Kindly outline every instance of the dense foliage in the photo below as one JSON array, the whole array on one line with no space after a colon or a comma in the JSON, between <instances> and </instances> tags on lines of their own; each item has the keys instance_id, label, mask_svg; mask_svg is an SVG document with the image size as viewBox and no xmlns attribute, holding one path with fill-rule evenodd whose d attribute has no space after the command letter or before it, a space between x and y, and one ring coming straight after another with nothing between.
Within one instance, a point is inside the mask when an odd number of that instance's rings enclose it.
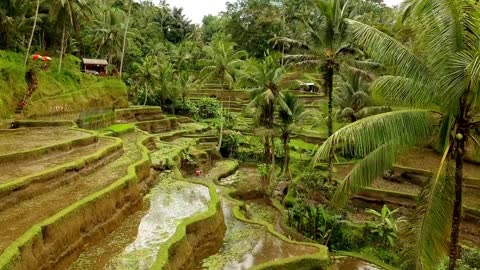
<instances>
[{"instance_id":1,"label":"dense foliage","mask_svg":"<svg viewBox=\"0 0 480 270\"><path fill-rule=\"evenodd\" d=\"M288 208L289 224L307 237L329 246L331 250L359 251L406 269L438 269L449 256L448 269L455 270L458 259L459 269L473 269L478 262L478 251L465 250L460 257L459 234L462 212L463 164L480 146L480 7L476 0L408 0L400 7L388 7L380 0L242 0L227 4L225 13L205 16L201 26L191 23L179 8L171 7L165 1L155 4L151 1L113 0L1 0L0 5L0 94L0 106L13 106L23 95L27 84L23 75L35 69L27 60L33 52L53 56L54 69L39 73L40 91L33 98L53 100L41 103L43 107L52 106L54 95L75 95L64 89L60 93L50 78L61 78L62 83L105 91L115 87L115 80L101 81L74 71L80 57L108 59L110 73L119 76L129 87L130 102L138 104L161 106L165 112L185 115L213 126L219 138L218 149L225 157L260 163L263 192L269 196L277 183L286 182L288 193L284 200ZM426 183L413 216L405 227L398 224L397 211L385 208L367 211L371 218L365 226L355 226L341 208L353 194L360 193L394 164L399 154L413 146L435 148L443 153L439 171ZM292 143L298 125L323 126L322 141L326 140L319 149L306 145L306 150ZM292 92L305 82L320 89L319 97L326 96L324 101L307 104L313 112ZM230 112L232 90L246 90L253 96L241 115ZM344 179L335 179L333 164L341 159L361 159ZM190 99L195 90L214 88L220 91L218 96ZM242 132L231 131L242 117L253 120ZM311 168L305 169L312 152L316 152ZM190 153L184 152L184 160L190 160ZM351 124L339 129L339 122ZM0 107L0 117L7 113ZM12 91L7 96L3 88Z\"/></svg>"}]
</instances>

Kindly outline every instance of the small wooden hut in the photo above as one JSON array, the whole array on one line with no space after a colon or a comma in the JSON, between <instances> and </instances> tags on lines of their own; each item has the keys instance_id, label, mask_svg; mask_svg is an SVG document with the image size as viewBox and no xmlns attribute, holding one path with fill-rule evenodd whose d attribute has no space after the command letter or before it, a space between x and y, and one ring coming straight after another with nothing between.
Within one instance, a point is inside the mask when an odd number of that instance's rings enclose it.
<instances>
[{"instance_id":1,"label":"small wooden hut","mask_svg":"<svg viewBox=\"0 0 480 270\"><path fill-rule=\"evenodd\" d=\"M106 76L107 74L108 61L104 59L93 59L83 58L82 61L82 72L90 74L102 76Z\"/></svg>"}]
</instances>

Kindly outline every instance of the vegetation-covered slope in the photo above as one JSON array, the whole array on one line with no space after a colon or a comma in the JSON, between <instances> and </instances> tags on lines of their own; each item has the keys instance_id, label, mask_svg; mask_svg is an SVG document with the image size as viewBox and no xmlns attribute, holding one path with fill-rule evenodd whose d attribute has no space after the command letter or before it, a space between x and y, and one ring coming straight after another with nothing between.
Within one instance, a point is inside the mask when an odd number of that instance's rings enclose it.
<instances>
[{"instance_id":1,"label":"vegetation-covered slope","mask_svg":"<svg viewBox=\"0 0 480 270\"><path fill-rule=\"evenodd\" d=\"M105 78L82 74L80 71L80 60L74 56L68 55L65 59L62 70L58 73L58 58L48 64L48 70L37 68L35 72L38 80L37 86L32 95L27 101L24 112L28 116L37 116L102 109L115 107L118 108L128 106L127 95L127 89L124 83L120 80L116 78L106 77ZM16 109L28 90L28 86L26 72L32 68L32 62L26 68L23 64L23 54L6 51L0 51L0 118L5 118L11 115Z\"/></svg>"}]
</instances>

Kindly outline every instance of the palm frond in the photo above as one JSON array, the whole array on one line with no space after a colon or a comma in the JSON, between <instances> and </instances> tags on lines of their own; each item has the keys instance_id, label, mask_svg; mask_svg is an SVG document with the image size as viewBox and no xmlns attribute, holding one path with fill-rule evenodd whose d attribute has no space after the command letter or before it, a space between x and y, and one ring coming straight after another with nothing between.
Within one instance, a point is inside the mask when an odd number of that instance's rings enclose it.
<instances>
[{"instance_id":1,"label":"palm frond","mask_svg":"<svg viewBox=\"0 0 480 270\"><path fill-rule=\"evenodd\" d=\"M452 143L444 152L438 173L427 184L420 196L414 216L412 233L410 236L414 239L404 239L416 245L406 251L404 255L406 261L417 269L430 270L436 270L442 262L441 258L447 254L449 234L451 229L451 222L453 210L454 186L455 181L453 179L454 168L451 167L450 157L452 148Z\"/></svg>"},{"instance_id":2,"label":"palm frond","mask_svg":"<svg viewBox=\"0 0 480 270\"><path fill-rule=\"evenodd\" d=\"M358 156L366 156L379 147L386 144L394 142L399 145L412 146L424 143L433 135L434 130L433 126L436 121L431 112L426 110L400 110L372 116L362 119L347 126L339 130L326 140L314 157L313 162L316 163L321 160L327 160L329 154L333 146L338 146L345 153L351 154L353 152Z\"/></svg>"},{"instance_id":3,"label":"palm frond","mask_svg":"<svg viewBox=\"0 0 480 270\"><path fill-rule=\"evenodd\" d=\"M424 81L429 77L429 70L425 63L398 41L384 33L372 27L357 21L347 19L352 29L353 38L354 42L364 48L366 52L376 60L388 66L397 66L402 68L396 71L398 75L414 79L418 79Z\"/></svg>"},{"instance_id":4,"label":"palm frond","mask_svg":"<svg viewBox=\"0 0 480 270\"><path fill-rule=\"evenodd\" d=\"M423 83L406 77L388 75L377 78L371 85L370 88L374 98L380 99L384 102L390 105L401 106L410 106L423 108L432 106L435 97L434 86L427 83Z\"/></svg>"},{"instance_id":5,"label":"palm frond","mask_svg":"<svg viewBox=\"0 0 480 270\"><path fill-rule=\"evenodd\" d=\"M333 200L334 205L341 206L349 199L352 194L360 192L372 184L377 177L384 173L385 170L390 169L393 165L397 156L405 146L399 145L395 143L388 143L381 145L355 165L353 169L340 184L335 193Z\"/></svg>"},{"instance_id":6,"label":"palm frond","mask_svg":"<svg viewBox=\"0 0 480 270\"><path fill-rule=\"evenodd\" d=\"M477 146L478 147L480 148L480 141L474 136L470 134L469 133L469 138L471 138Z\"/></svg>"}]
</instances>

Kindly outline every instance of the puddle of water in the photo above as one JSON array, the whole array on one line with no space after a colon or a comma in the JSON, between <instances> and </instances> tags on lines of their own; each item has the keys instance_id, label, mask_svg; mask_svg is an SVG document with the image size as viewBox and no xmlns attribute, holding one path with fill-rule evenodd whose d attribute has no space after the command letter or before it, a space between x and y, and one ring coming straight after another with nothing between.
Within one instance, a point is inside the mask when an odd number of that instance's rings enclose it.
<instances>
[{"instance_id":1,"label":"puddle of water","mask_svg":"<svg viewBox=\"0 0 480 270\"><path fill-rule=\"evenodd\" d=\"M185 218L193 215L199 212L206 211L208 207L208 203L210 199L209 191L206 187L185 182L174 181L163 182L151 192L150 203L150 208L147 214L142 220L138 229L138 234L136 240L132 243L120 254L114 257L105 269L148 269L154 262L157 256L160 244L168 240L175 232L178 224Z\"/></svg>"},{"instance_id":2,"label":"puddle of water","mask_svg":"<svg viewBox=\"0 0 480 270\"><path fill-rule=\"evenodd\" d=\"M156 259L162 243L166 242L175 232L182 219L207 210L210 199L209 191L207 187L173 179L167 177L151 190L149 197L149 208L136 213L123 222L121 227L108 236L104 241L84 252L69 270L84 269L148 269L152 266Z\"/></svg>"},{"instance_id":3,"label":"puddle of water","mask_svg":"<svg viewBox=\"0 0 480 270\"><path fill-rule=\"evenodd\" d=\"M345 257L340 259L339 259L333 264L329 270L379 270L381 269L369 263L359 259L351 257Z\"/></svg>"},{"instance_id":4,"label":"puddle of water","mask_svg":"<svg viewBox=\"0 0 480 270\"><path fill-rule=\"evenodd\" d=\"M233 202L224 199L222 203L227 229L223 245L220 251L216 254L204 260L200 269L219 270L238 270L249 269L254 266L277 259L293 257L318 252L317 248L284 242L273 235L264 227L260 225L244 223L233 216L232 209L235 206Z\"/></svg>"}]
</instances>

